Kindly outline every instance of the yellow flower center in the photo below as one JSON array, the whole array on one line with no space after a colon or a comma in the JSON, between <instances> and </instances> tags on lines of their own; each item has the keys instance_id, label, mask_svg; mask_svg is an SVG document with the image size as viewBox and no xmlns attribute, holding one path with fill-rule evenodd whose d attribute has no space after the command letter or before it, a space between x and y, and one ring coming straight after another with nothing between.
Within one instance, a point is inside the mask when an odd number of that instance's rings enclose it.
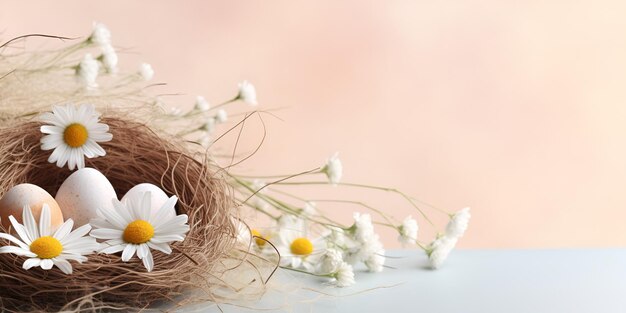
<instances>
[{"instance_id":1,"label":"yellow flower center","mask_svg":"<svg viewBox=\"0 0 626 313\"><path fill-rule=\"evenodd\" d=\"M30 251L34 253L41 259L49 259L54 258L60 255L63 250L63 247L60 241L53 237L49 236L45 236L37 239L31 243L30 247Z\"/></svg>"},{"instance_id":2,"label":"yellow flower center","mask_svg":"<svg viewBox=\"0 0 626 313\"><path fill-rule=\"evenodd\" d=\"M308 255L312 253L313 251L313 245L309 239L305 238L296 238L291 244L290 249L293 254L298 255Z\"/></svg>"},{"instance_id":3,"label":"yellow flower center","mask_svg":"<svg viewBox=\"0 0 626 313\"><path fill-rule=\"evenodd\" d=\"M148 222L143 220L137 220L130 223L125 229L123 233L123 238L125 242L136 244L140 244L148 242L154 235L154 229L152 225Z\"/></svg>"},{"instance_id":4,"label":"yellow flower center","mask_svg":"<svg viewBox=\"0 0 626 313\"><path fill-rule=\"evenodd\" d=\"M85 144L88 138L88 132L85 126L77 123L73 123L65 128L63 136L65 143L71 147L75 148L80 147Z\"/></svg>"},{"instance_id":5,"label":"yellow flower center","mask_svg":"<svg viewBox=\"0 0 626 313\"><path fill-rule=\"evenodd\" d=\"M266 243L267 238L261 234L258 230L254 229L252 229L251 232L253 236L257 237L259 238L254 238L257 245L260 247L264 246Z\"/></svg>"}]
</instances>

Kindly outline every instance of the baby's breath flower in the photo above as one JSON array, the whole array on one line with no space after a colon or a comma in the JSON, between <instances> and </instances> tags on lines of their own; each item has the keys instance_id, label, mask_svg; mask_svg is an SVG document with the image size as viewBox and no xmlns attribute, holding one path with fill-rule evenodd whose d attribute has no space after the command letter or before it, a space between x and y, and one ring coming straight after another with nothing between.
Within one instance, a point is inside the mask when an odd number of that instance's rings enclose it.
<instances>
[{"instance_id":1,"label":"baby's breath flower","mask_svg":"<svg viewBox=\"0 0 626 313\"><path fill-rule=\"evenodd\" d=\"M107 27L103 24L98 22L94 22L93 25L93 29L92 33L88 39L86 40L89 42L97 44L103 46L110 45L111 41L111 33Z\"/></svg>"},{"instance_id":2,"label":"baby's breath flower","mask_svg":"<svg viewBox=\"0 0 626 313\"><path fill-rule=\"evenodd\" d=\"M105 70L109 73L113 74L117 72L118 57L116 53L114 48L110 45L105 45L102 49L103 53L102 54L98 59L103 63Z\"/></svg>"},{"instance_id":3,"label":"baby's breath flower","mask_svg":"<svg viewBox=\"0 0 626 313\"><path fill-rule=\"evenodd\" d=\"M317 215L316 203L315 202L307 201L302 209L301 215L302 214L307 217L309 217Z\"/></svg>"},{"instance_id":4,"label":"baby's breath flower","mask_svg":"<svg viewBox=\"0 0 626 313\"><path fill-rule=\"evenodd\" d=\"M356 240L362 242L367 242L374 234L374 230L370 215L366 213L362 214L356 211L353 215L355 222L353 226L354 230L354 235Z\"/></svg>"},{"instance_id":5,"label":"baby's breath flower","mask_svg":"<svg viewBox=\"0 0 626 313\"><path fill-rule=\"evenodd\" d=\"M347 287L351 286L355 284L354 273L353 269L351 265L345 262L343 262L339 267L338 271L332 276L335 280L334 282L337 287Z\"/></svg>"},{"instance_id":6,"label":"baby's breath flower","mask_svg":"<svg viewBox=\"0 0 626 313\"><path fill-rule=\"evenodd\" d=\"M418 226L417 221L410 216L407 216L403 221L402 225L399 226L400 235L398 236L398 240L403 244L408 244L412 245L416 243L417 235L419 227Z\"/></svg>"},{"instance_id":7,"label":"baby's breath flower","mask_svg":"<svg viewBox=\"0 0 626 313\"><path fill-rule=\"evenodd\" d=\"M370 255L368 259L364 262L370 272L380 272L383 270L384 264L386 259L384 255L385 253L385 249L381 249Z\"/></svg>"},{"instance_id":8,"label":"baby's breath flower","mask_svg":"<svg viewBox=\"0 0 626 313\"><path fill-rule=\"evenodd\" d=\"M219 109L221 110L218 110L215 116L216 122L219 123L223 123L227 121L228 119L228 113L223 109Z\"/></svg>"},{"instance_id":9,"label":"baby's breath flower","mask_svg":"<svg viewBox=\"0 0 626 313\"><path fill-rule=\"evenodd\" d=\"M447 258L450 253L454 248L457 242L458 238L452 238L445 236L441 236L435 240L427 247L426 252L429 258L429 260L433 269L439 268Z\"/></svg>"},{"instance_id":10,"label":"baby's breath flower","mask_svg":"<svg viewBox=\"0 0 626 313\"><path fill-rule=\"evenodd\" d=\"M333 248L328 248L325 253L321 258L319 265L318 272L322 274L334 273L338 271L340 266L344 263L343 260L342 253L340 250Z\"/></svg>"},{"instance_id":11,"label":"baby's breath flower","mask_svg":"<svg viewBox=\"0 0 626 313\"><path fill-rule=\"evenodd\" d=\"M258 105L258 104L256 96L256 91L255 86L248 82L249 81L244 80L243 82L239 83L239 93L237 99L240 99L250 105L254 106Z\"/></svg>"},{"instance_id":12,"label":"baby's breath flower","mask_svg":"<svg viewBox=\"0 0 626 313\"><path fill-rule=\"evenodd\" d=\"M151 65L147 63L142 63L139 68L139 75L141 76L143 80L148 81L152 80L154 76L154 71Z\"/></svg>"},{"instance_id":13,"label":"baby's breath flower","mask_svg":"<svg viewBox=\"0 0 626 313\"><path fill-rule=\"evenodd\" d=\"M208 111L210 108L210 106L207 100L202 96L197 96L196 98L195 105L195 109L196 109L203 112Z\"/></svg>"},{"instance_id":14,"label":"baby's breath flower","mask_svg":"<svg viewBox=\"0 0 626 313\"><path fill-rule=\"evenodd\" d=\"M338 157L338 153L336 153L328 159L325 165L320 171L324 173L328 176L329 182L333 185L337 185L340 181L343 173L343 169L341 161Z\"/></svg>"},{"instance_id":15,"label":"baby's breath flower","mask_svg":"<svg viewBox=\"0 0 626 313\"><path fill-rule=\"evenodd\" d=\"M183 112L181 108L177 107L172 107L171 109L170 107L169 115L174 116L182 116Z\"/></svg>"},{"instance_id":16,"label":"baby's breath flower","mask_svg":"<svg viewBox=\"0 0 626 313\"><path fill-rule=\"evenodd\" d=\"M206 121L202 128L209 134L213 132L215 128L216 122L216 121L215 117L209 117Z\"/></svg>"},{"instance_id":17,"label":"baby's breath flower","mask_svg":"<svg viewBox=\"0 0 626 313\"><path fill-rule=\"evenodd\" d=\"M468 227L469 220L471 216L469 206L459 211L452 215L451 219L447 225L446 230L446 236L453 238L459 238L463 236Z\"/></svg>"},{"instance_id":18,"label":"baby's breath flower","mask_svg":"<svg viewBox=\"0 0 626 313\"><path fill-rule=\"evenodd\" d=\"M100 67L99 62L95 60L91 54L86 54L78 66L76 70L76 74L79 82L87 89L94 89L98 87L96 80L98 76Z\"/></svg>"}]
</instances>

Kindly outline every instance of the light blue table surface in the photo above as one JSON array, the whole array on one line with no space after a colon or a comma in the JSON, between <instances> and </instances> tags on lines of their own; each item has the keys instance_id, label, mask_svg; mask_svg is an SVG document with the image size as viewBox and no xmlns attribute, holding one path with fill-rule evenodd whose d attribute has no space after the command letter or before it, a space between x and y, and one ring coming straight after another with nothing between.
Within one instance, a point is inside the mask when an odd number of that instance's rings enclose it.
<instances>
[{"instance_id":1,"label":"light blue table surface","mask_svg":"<svg viewBox=\"0 0 626 313\"><path fill-rule=\"evenodd\" d=\"M444 312L474 312L478 313L503 312L509 313L564 312L626 312L626 249L559 249L553 250L455 250L441 269L435 271L427 268L427 258L417 251L396 250L386 254L403 257L396 259L388 259L389 268L382 273L374 274L359 270L356 274L357 284L349 288L336 288L324 285L322 280L310 276L284 271L277 273L267 294L255 304L256 311L226 304L219 305L224 312ZM206 304L197 308L197 312L220 312L214 304Z\"/></svg>"}]
</instances>

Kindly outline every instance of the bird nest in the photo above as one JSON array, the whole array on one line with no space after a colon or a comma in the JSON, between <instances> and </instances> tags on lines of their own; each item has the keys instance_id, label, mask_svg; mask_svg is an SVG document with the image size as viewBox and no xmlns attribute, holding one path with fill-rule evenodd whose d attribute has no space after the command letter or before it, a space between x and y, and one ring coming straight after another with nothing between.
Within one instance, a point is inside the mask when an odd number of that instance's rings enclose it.
<instances>
[{"instance_id":1,"label":"bird nest","mask_svg":"<svg viewBox=\"0 0 626 313\"><path fill-rule=\"evenodd\" d=\"M74 265L73 275L66 275L57 270L46 271L36 267L27 271L22 269L23 258L12 254L0 254L0 305L3 311L64 311L135 310L155 307L165 302L179 304L183 294L191 290L203 291L209 299L216 300L216 288L229 289L224 273L237 266L229 266L223 261L228 258L241 260L246 251L242 251L239 257L233 255L236 239L236 228L233 222L234 201L218 167L211 163L205 154L193 152L154 132L144 124L118 117L103 117L102 122L108 124L114 139L101 145L107 152L106 157L87 159L85 164L102 172L112 184L119 198L135 185L142 183L151 183L160 187L167 193L178 196L177 214L188 214L190 230L183 242L173 243L173 254L167 255L154 250L155 269L148 273L137 257L128 262L121 262L119 255L96 254L90 256L87 262ZM11 123L0 129L0 196L16 184L27 183L38 185L54 196L59 187L72 172L48 162L49 152L40 149L40 123L26 120Z\"/></svg>"}]
</instances>

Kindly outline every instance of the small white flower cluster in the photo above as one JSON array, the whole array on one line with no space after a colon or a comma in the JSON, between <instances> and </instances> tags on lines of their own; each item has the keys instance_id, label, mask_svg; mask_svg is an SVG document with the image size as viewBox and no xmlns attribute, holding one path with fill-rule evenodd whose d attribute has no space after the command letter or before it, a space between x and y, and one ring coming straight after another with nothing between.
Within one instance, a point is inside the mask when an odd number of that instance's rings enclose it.
<instances>
[{"instance_id":1,"label":"small white flower cluster","mask_svg":"<svg viewBox=\"0 0 626 313\"><path fill-rule=\"evenodd\" d=\"M415 245L417 240L417 235L419 228L417 221L410 216L407 216L399 227L399 232L398 241L404 245Z\"/></svg>"},{"instance_id":2,"label":"small white flower cluster","mask_svg":"<svg viewBox=\"0 0 626 313\"><path fill-rule=\"evenodd\" d=\"M445 233L439 236L427 247L426 252L429 258L432 268L435 269L439 268L447 258L450 253L455 247L459 238L463 236L468 227L469 220L471 216L469 207L461 210L451 215L451 218L447 225Z\"/></svg>"},{"instance_id":3,"label":"small white flower cluster","mask_svg":"<svg viewBox=\"0 0 626 313\"><path fill-rule=\"evenodd\" d=\"M98 87L96 81L99 75L100 70L102 67L107 74L116 74L118 71L118 65L119 59L116 51L111 42L111 32L103 23L94 22L93 27L93 31L86 41L87 44L94 44L100 48L101 53L96 59L88 52L76 68L76 75L79 82L88 90L92 90ZM142 63L139 68L138 74L143 80L148 81L152 79L154 75L154 71L148 63Z\"/></svg>"},{"instance_id":4,"label":"small white flower cluster","mask_svg":"<svg viewBox=\"0 0 626 313\"><path fill-rule=\"evenodd\" d=\"M381 242L379 235L375 233L370 214L362 214L357 212L352 215L355 221L349 231L345 232L345 237L342 241L344 242L344 255L347 262L354 265L362 261L371 272L382 272L385 261L385 251Z\"/></svg>"},{"instance_id":5,"label":"small white flower cluster","mask_svg":"<svg viewBox=\"0 0 626 313\"><path fill-rule=\"evenodd\" d=\"M330 183L335 187L339 183L342 177L343 173L343 168L342 163L338 156L338 152L337 152L329 158L324 166L322 167L321 172L326 174L328 178Z\"/></svg>"}]
</instances>

